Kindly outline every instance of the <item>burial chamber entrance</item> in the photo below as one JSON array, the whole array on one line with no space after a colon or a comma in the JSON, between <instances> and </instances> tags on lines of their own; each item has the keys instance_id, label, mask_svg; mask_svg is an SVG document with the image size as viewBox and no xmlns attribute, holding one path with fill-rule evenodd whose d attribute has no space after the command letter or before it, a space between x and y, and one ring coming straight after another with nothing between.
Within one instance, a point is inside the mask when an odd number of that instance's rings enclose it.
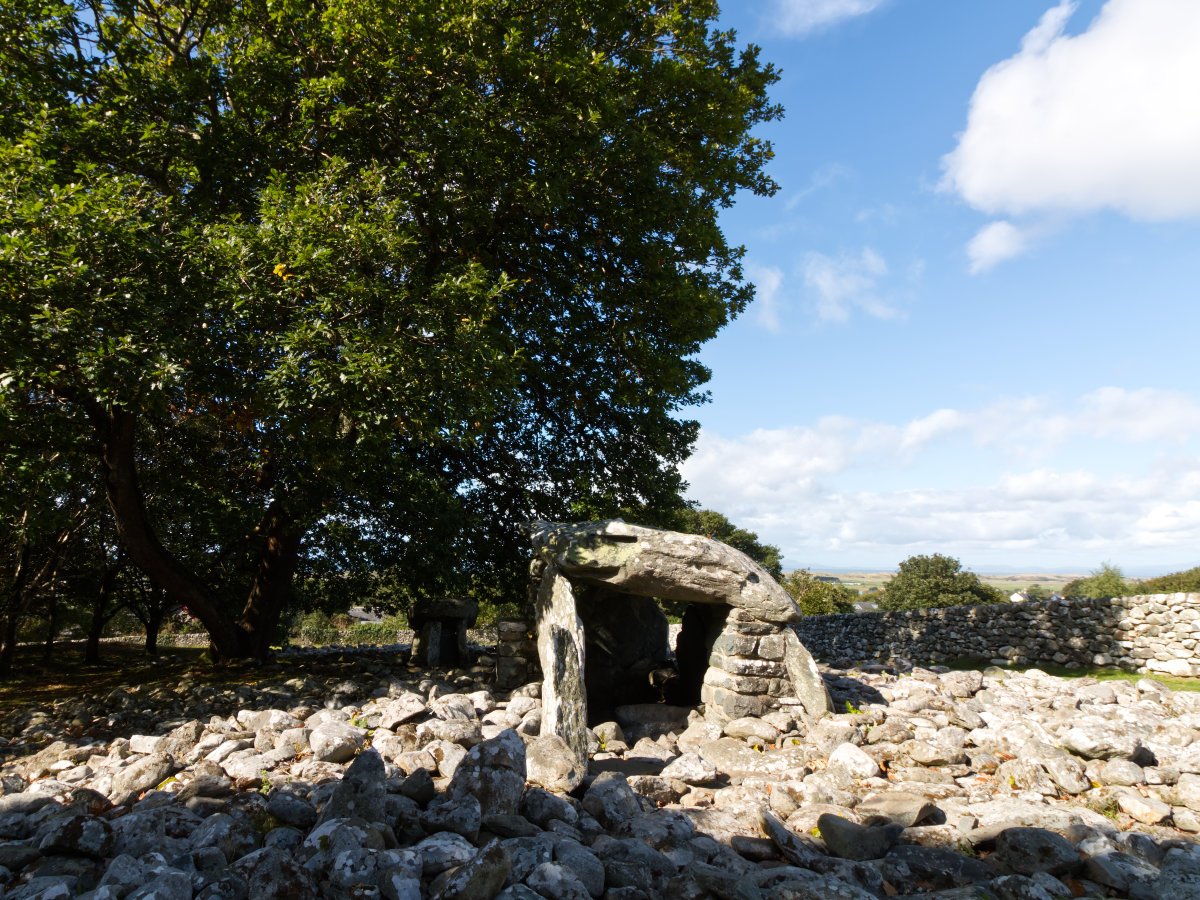
<instances>
[{"instance_id":1,"label":"burial chamber entrance","mask_svg":"<svg viewBox=\"0 0 1200 900\"><path fill-rule=\"evenodd\" d=\"M678 706L704 705L705 717L720 722L792 704L809 717L822 715L829 710L829 697L814 662L790 626L803 615L792 599L760 566L738 551L710 538L648 528L613 520L572 524L540 523L532 529L534 560L531 570L539 658L544 676L542 733L562 736L581 761L586 760L586 726L610 718L618 705L663 702ZM672 660L667 619L655 598L683 603L685 609Z\"/></svg>"}]
</instances>

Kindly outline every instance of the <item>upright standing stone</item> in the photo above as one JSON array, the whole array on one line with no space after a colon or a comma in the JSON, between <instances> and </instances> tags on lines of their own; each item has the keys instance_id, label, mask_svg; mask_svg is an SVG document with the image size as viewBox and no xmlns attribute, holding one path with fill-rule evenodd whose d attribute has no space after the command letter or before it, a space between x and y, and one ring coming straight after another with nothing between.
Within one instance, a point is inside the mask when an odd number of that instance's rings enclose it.
<instances>
[{"instance_id":1,"label":"upright standing stone","mask_svg":"<svg viewBox=\"0 0 1200 900\"><path fill-rule=\"evenodd\" d=\"M807 713L815 718L825 715L832 707L832 701L813 657L804 646L793 629L787 628L785 634L784 661L792 688Z\"/></svg>"},{"instance_id":2,"label":"upright standing stone","mask_svg":"<svg viewBox=\"0 0 1200 900\"><path fill-rule=\"evenodd\" d=\"M426 623L419 633L419 642L417 647L414 651L414 656L418 661L430 666L438 666L441 662L442 630L442 622L436 620Z\"/></svg>"},{"instance_id":3,"label":"upright standing stone","mask_svg":"<svg viewBox=\"0 0 1200 900\"><path fill-rule=\"evenodd\" d=\"M582 765L586 765L587 753L586 724L586 694L584 681L585 645L583 625L577 613L574 593L570 583L553 564L544 569L536 597L537 635L538 650L543 670L542 707L542 734L555 734L565 741Z\"/></svg>"}]
</instances>

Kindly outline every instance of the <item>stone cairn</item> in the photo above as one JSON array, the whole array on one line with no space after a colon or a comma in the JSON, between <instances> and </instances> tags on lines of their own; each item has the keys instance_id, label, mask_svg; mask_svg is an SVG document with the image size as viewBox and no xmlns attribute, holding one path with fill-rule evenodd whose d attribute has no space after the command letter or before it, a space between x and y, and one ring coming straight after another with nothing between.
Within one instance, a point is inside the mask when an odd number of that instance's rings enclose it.
<instances>
[{"instance_id":1,"label":"stone cairn","mask_svg":"<svg viewBox=\"0 0 1200 900\"><path fill-rule=\"evenodd\" d=\"M830 699L813 659L790 626L803 617L793 599L761 567L739 551L710 538L651 529L614 520L576 524L539 523L532 530L537 648L544 679L542 733L559 735L583 762L586 758L589 703L635 703L646 700L657 675L670 665L666 619L654 598L688 604L676 649L678 683L674 698L685 703L704 702L706 718L719 723L785 706L816 719L829 711Z\"/></svg>"}]
</instances>

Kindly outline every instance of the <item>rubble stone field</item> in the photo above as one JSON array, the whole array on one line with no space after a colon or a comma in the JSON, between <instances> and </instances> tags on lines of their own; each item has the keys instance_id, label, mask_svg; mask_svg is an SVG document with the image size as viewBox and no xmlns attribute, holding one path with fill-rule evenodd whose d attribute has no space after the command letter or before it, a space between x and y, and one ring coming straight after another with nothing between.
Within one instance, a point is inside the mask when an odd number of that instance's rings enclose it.
<instances>
[{"instance_id":1,"label":"rubble stone field","mask_svg":"<svg viewBox=\"0 0 1200 900\"><path fill-rule=\"evenodd\" d=\"M694 710L657 704L618 708L616 720L591 726L586 773L561 738L541 735L540 682L503 693L491 689L494 667L432 671L410 665L404 653L362 651L301 656L231 673L228 684L184 678L169 686L135 686L24 708L4 722L0 841L0 883L7 898L182 898L346 897L421 898L831 898L922 897L1024 900L1077 897L1200 898L1200 694L1170 691L1149 678L1134 683L1060 679L1038 672L928 670L897 663L823 672L837 713L813 720L799 708L714 725Z\"/></svg>"}]
</instances>

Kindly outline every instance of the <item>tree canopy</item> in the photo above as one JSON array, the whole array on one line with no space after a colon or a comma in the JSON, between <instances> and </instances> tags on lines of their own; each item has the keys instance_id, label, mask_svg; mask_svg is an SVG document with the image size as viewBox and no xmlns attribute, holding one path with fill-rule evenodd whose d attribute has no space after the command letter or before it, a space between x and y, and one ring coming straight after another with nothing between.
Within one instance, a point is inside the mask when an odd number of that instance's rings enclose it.
<instances>
[{"instance_id":1,"label":"tree canopy","mask_svg":"<svg viewBox=\"0 0 1200 900\"><path fill-rule=\"evenodd\" d=\"M983 583L975 573L963 569L958 559L939 554L912 556L900 563L897 574L885 584L879 603L881 609L892 610L919 609L969 604L1002 602L1005 598L1001 591Z\"/></svg>"},{"instance_id":2,"label":"tree canopy","mask_svg":"<svg viewBox=\"0 0 1200 900\"><path fill-rule=\"evenodd\" d=\"M58 479L99 486L128 559L160 590L204 622L219 656L264 655L298 573L389 573L407 590L444 590L467 579L494 585L519 582L517 522L533 518L675 508L696 425L680 413L703 400L708 373L693 354L753 297L716 218L740 190L770 195L769 148L751 129L780 114L766 94L777 73L715 24L715 2L443 0L165 0L151 5L95 0L15 0L0 7L0 417L47 448ZM50 483L29 457L5 457L3 476L30 486ZM14 492L53 507L64 493ZM86 448L86 462L54 448Z\"/></svg>"}]
</instances>

